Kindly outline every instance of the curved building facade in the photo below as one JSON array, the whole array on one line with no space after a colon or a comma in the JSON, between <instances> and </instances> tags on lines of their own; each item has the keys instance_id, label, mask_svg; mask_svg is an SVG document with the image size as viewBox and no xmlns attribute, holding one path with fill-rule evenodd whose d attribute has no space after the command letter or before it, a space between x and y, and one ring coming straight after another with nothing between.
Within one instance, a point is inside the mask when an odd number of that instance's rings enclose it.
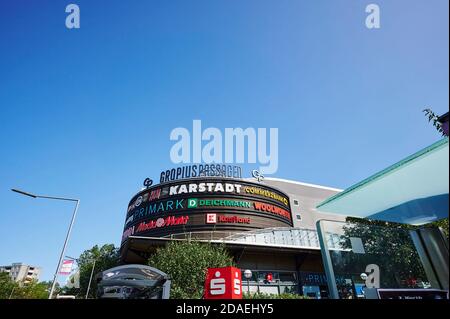
<instances>
[{"instance_id":1,"label":"curved building facade","mask_svg":"<svg viewBox=\"0 0 450 319\"><path fill-rule=\"evenodd\" d=\"M245 291L256 291L268 293L277 293L290 292L325 298L327 294L326 284L315 223L319 219L342 219L344 218L320 213L314 208L323 200L339 192L339 189L287 180L272 178L257 180L252 178L224 177L212 176L194 177L175 180L177 176L166 178L171 171L166 171L160 184L151 186L135 194L130 200L125 218L121 244L121 258L123 263L139 263L146 264L148 259L159 247L163 247L172 241L183 240L200 240L225 246L237 265L241 270L250 269L253 274L251 279L243 283ZM271 282L265 279L269 274L274 278ZM337 241L328 243L333 248Z\"/></svg>"},{"instance_id":2,"label":"curved building facade","mask_svg":"<svg viewBox=\"0 0 450 319\"><path fill-rule=\"evenodd\" d=\"M207 239L218 239L240 232L277 227L293 227L293 222L289 198L287 194L273 187L240 179L211 177L187 179L152 186L136 194L131 200L128 206L122 240L122 245L130 235L148 237L164 237L187 233L194 234L190 238Z\"/></svg>"}]
</instances>

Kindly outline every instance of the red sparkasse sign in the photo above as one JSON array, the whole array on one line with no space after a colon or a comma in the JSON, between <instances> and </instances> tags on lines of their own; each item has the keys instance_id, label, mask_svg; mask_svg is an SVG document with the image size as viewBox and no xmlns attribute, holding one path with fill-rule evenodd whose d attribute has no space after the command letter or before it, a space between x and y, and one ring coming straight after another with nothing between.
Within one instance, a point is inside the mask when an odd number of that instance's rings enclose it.
<instances>
[{"instance_id":1,"label":"red sparkasse sign","mask_svg":"<svg viewBox=\"0 0 450 319\"><path fill-rule=\"evenodd\" d=\"M229 266L231 267L213 268L208 268L205 281L204 299L242 299L242 283L241 272L239 268Z\"/></svg>"}]
</instances>

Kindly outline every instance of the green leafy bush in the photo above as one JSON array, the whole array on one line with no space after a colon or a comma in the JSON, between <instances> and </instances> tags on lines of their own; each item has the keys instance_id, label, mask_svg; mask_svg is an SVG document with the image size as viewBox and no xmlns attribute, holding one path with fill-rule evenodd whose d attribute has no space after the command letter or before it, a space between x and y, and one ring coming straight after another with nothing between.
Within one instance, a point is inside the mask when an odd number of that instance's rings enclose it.
<instances>
[{"instance_id":1,"label":"green leafy bush","mask_svg":"<svg viewBox=\"0 0 450 319\"><path fill-rule=\"evenodd\" d=\"M171 285L170 298L175 299L197 299L202 298L207 268L225 267L234 265L232 258L223 246L215 246L207 243L191 242L170 242L166 247L158 249L156 253L150 257L147 264L164 272L170 276L172 281Z\"/></svg>"},{"instance_id":2,"label":"green leafy bush","mask_svg":"<svg viewBox=\"0 0 450 319\"><path fill-rule=\"evenodd\" d=\"M50 282L38 282L34 280L25 284L13 281L6 272L2 272L4 273L0 273L0 299L47 299L49 294Z\"/></svg>"}]
</instances>

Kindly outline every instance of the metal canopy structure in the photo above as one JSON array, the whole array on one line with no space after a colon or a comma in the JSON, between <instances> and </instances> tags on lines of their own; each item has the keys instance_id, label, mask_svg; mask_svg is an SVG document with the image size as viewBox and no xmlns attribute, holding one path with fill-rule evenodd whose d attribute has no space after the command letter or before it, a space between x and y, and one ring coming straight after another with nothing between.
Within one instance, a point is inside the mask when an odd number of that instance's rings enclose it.
<instances>
[{"instance_id":1,"label":"metal canopy structure","mask_svg":"<svg viewBox=\"0 0 450 319\"><path fill-rule=\"evenodd\" d=\"M417 225L424 224L448 217L449 207L449 144L448 137L445 138L385 169L331 197L317 206L319 211L348 216Z\"/></svg>"}]
</instances>

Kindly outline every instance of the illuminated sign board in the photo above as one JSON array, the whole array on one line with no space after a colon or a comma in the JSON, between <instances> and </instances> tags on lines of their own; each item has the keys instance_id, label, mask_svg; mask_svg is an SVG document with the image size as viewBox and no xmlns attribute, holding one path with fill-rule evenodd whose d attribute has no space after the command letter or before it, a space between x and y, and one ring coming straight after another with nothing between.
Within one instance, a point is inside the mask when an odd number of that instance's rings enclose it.
<instances>
[{"instance_id":1,"label":"illuminated sign board","mask_svg":"<svg viewBox=\"0 0 450 319\"><path fill-rule=\"evenodd\" d=\"M242 172L241 167L233 165L209 164L193 164L195 165L184 166L168 170L161 172L160 177L160 183L162 184L181 179L185 179L201 177L219 177L238 178L242 178Z\"/></svg>"},{"instance_id":2,"label":"illuminated sign board","mask_svg":"<svg viewBox=\"0 0 450 319\"><path fill-rule=\"evenodd\" d=\"M169 191L169 195L175 195L191 193L241 193L241 184L225 183L203 182L200 183L195 183L176 185L170 187Z\"/></svg>"},{"instance_id":3,"label":"illuminated sign board","mask_svg":"<svg viewBox=\"0 0 450 319\"><path fill-rule=\"evenodd\" d=\"M251 194L260 195L267 198L272 198L280 202L282 202L285 206L289 205L289 201L287 197L281 195L269 190L261 188L262 187L244 187L244 192L248 194Z\"/></svg>"},{"instance_id":4,"label":"illuminated sign board","mask_svg":"<svg viewBox=\"0 0 450 319\"><path fill-rule=\"evenodd\" d=\"M242 299L242 283L241 272L238 268L232 267L224 267L220 268L208 268L205 280L204 293L204 299Z\"/></svg>"},{"instance_id":5,"label":"illuminated sign board","mask_svg":"<svg viewBox=\"0 0 450 319\"><path fill-rule=\"evenodd\" d=\"M177 217L173 216L167 216L169 217L162 218L162 217L155 220L151 220L147 222L141 222L137 228L136 233L142 232L145 231L156 228L166 227L178 225L185 225L187 224L189 220L189 216L181 216Z\"/></svg>"},{"instance_id":6,"label":"illuminated sign board","mask_svg":"<svg viewBox=\"0 0 450 319\"><path fill-rule=\"evenodd\" d=\"M201 199L191 198L189 199L188 200L188 208L214 207L234 207L251 208L251 202L247 201L238 200L220 199Z\"/></svg>"},{"instance_id":7,"label":"illuminated sign board","mask_svg":"<svg viewBox=\"0 0 450 319\"><path fill-rule=\"evenodd\" d=\"M128 207L128 213L132 210L138 208L143 204L170 197L178 197L175 195L192 194L190 195L203 194L217 194L221 195L226 194L237 194L254 198L269 199L275 201L275 204L281 204L286 208L290 209L288 196L263 185L254 186L254 184L249 182L239 181L233 182L229 180L225 181L216 182L210 179L204 181L178 182L163 186L157 185L141 192L131 201Z\"/></svg>"},{"instance_id":8,"label":"illuminated sign board","mask_svg":"<svg viewBox=\"0 0 450 319\"><path fill-rule=\"evenodd\" d=\"M127 216L125 224L127 226L143 219L166 214L171 213L183 212L190 213L195 210L206 210L228 208L230 209L226 210L232 213L235 209L248 213L259 214L263 213L272 214L290 221L291 219L291 214L288 210L273 204L265 203L258 201L243 200L226 198L215 198L186 198L162 200L153 202L137 206Z\"/></svg>"},{"instance_id":9,"label":"illuminated sign board","mask_svg":"<svg viewBox=\"0 0 450 319\"><path fill-rule=\"evenodd\" d=\"M279 207L269 204L259 202L255 202L254 205L254 206L256 210L268 212L282 216L288 219L291 219L291 213L288 211Z\"/></svg>"},{"instance_id":10,"label":"illuminated sign board","mask_svg":"<svg viewBox=\"0 0 450 319\"><path fill-rule=\"evenodd\" d=\"M239 223L250 224L251 222L251 218L247 217L242 217L234 215L235 216L229 216L213 214L207 214L206 217L206 223L208 224L223 223Z\"/></svg>"},{"instance_id":11,"label":"illuminated sign board","mask_svg":"<svg viewBox=\"0 0 450 319\"><path fill-rule=\"evenodd\" d=\"M188 233L196 234L209 232L228 233L275 227L288 227L293 226L288 196L275 188L265 185L240 179L220 178L198 178L200 179L183 180L151 186L135 195L130 202L127 211L122 241L126 241L128 237L134 235L156 237L169 236L173 234ZM173 218L179 221L173 223ZM171 220L166 220L169 216Z\"/></svg>"}]
</instances>

